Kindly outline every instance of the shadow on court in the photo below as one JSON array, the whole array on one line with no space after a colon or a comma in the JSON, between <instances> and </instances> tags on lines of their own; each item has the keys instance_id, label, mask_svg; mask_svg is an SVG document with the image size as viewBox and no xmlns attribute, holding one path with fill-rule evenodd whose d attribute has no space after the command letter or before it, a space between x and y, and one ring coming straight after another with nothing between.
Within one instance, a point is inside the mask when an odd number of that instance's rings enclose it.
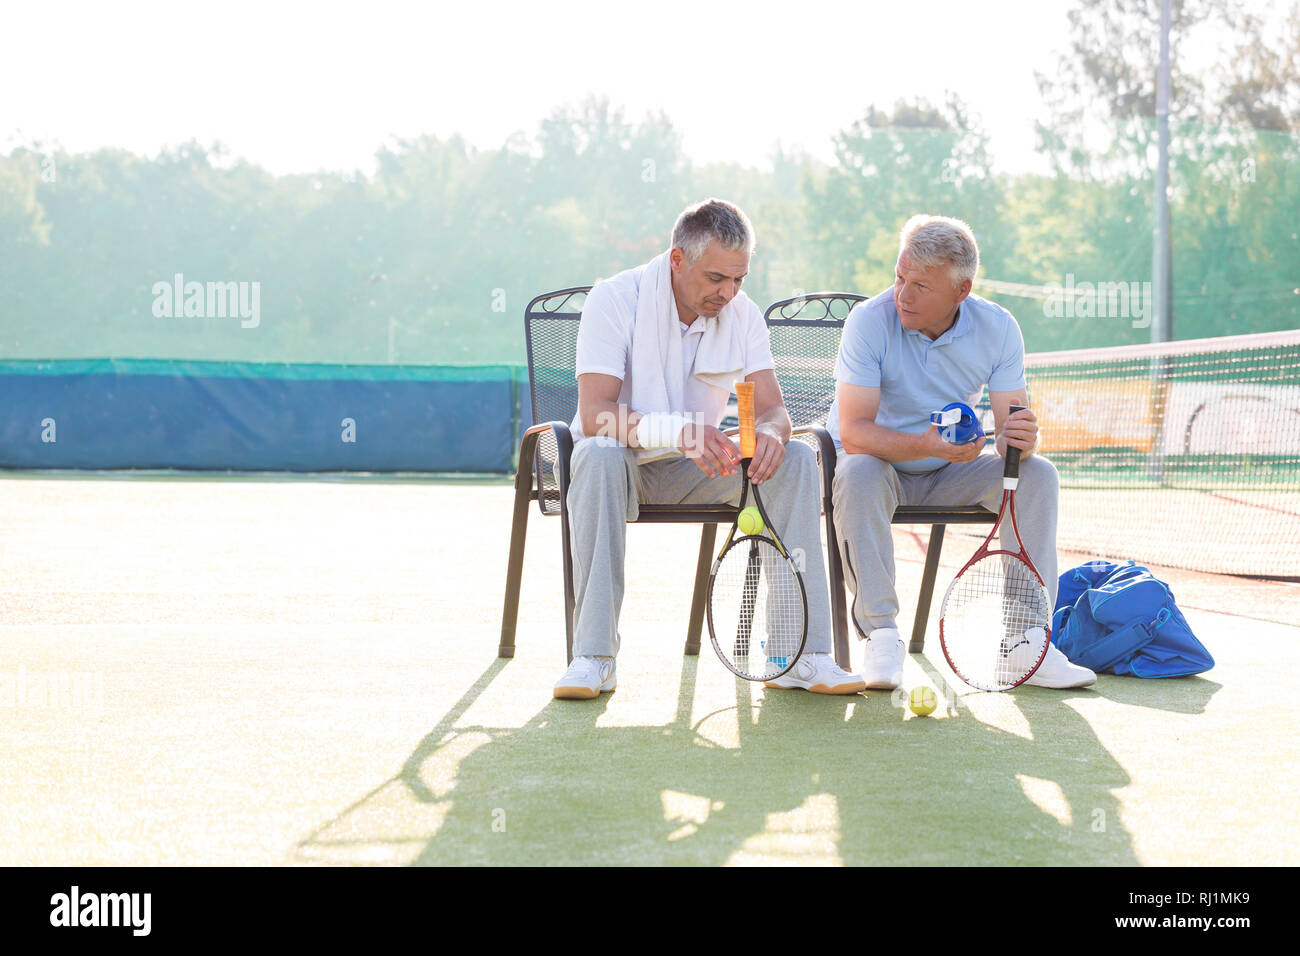
<instances>
[{"instance_id":1,"label":"shadow on court","mask_svg":"<svg viewBox=\"0 0 1300 956\"><path fill-rule=\"evenodd\" d=\"M683 658L674 719L657 726L605 726L617 705L617 693L589 702L547 700L521 727L492 727L459 723L470 707L508 672L509 662L496 660L418 744L400 771L299 843L296 856L302 862L366 862L372 849L403 847L402 858L416 865L826 863L877 865L942 864L1136 864L1132 841L1121 823L1116 791L1130 779L1062 693L1032 688L1006 694L957 698L938 719L904 718L888 693L839 698L767 690L736 679L733 704L696 713L696 658Z\"/></svg>"},{"instance_id":2,"label":"shadow on court","mask_svg":"<svg viewBox=\"0 0 1300 956\"><path fill-rule=\"evenodd\" d=\"M1212 698L1224 685L1200 676L1149 680L1133 677L1113 677L1100 682L1096 692L1110 701L1138 707L1153 708L1172 713L1195 715L1204 714Z\"/></svg>"}]
</instances>

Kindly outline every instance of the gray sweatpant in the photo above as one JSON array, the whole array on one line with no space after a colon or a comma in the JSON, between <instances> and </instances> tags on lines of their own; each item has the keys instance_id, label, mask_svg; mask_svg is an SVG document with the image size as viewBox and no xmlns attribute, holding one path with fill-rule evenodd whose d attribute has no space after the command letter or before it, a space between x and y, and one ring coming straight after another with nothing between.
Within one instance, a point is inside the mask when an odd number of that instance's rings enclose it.
<instances>
[{"instance_id":1,"label":"gray sweatpant","mask_svg":"<svg viewBox=\"0 0 1300 956\"><path fill-rule=\"evenodd\" d=\"M621 643L617 627L624 593L624 561L627 522L637 519L640 504L738 504L741 491L740 473L710 479L690 460L679 456L638 465L635 453L606 436L581 439L573 450L568 498L575 583L574 656L615 656ZM808 603L808 633L805 652L831 652L832 632L820 527L820 471L812 448L792 439L779 470L759 487L764 507L797 565L801 564ZM695 559L682 567L683 576L692 574Z\"/></svg>"},{"instance_id":2,"label":"gray sweatpant","mask_svg":"<svg viewBox=\"0 0 1300 956\"><path fill-rule=\"evenodd\" d=\"M933 472L916 475L898 471L892 464L871 455L840 453L833 485L834 518L847 582L854 599L851 616L861 638L876 628L895 627L899 606L896 590L891 518L899 505L962 506L980 505L996 513L1002 501L1003 458L987 452L969 463L950 463ZM1055 604L1058 582L1056 541L1059 481L1055 465L1037 454L1021 461L1020 479L1016 492L1016 521L1024 548L1042 578L1051 604ZM999 533L1005 549L1017 550L1009 519Z\"/></svg>"}]
</instances>

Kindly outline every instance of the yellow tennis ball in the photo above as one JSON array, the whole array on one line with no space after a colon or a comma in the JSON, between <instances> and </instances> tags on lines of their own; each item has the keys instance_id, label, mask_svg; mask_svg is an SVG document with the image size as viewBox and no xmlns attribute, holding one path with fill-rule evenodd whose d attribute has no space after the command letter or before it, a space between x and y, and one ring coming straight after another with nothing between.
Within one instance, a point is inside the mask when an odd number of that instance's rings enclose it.
<instances>
[{"instance_id":1,"label":"yellow tennis ball","mask_svg":"<svg viewBox=\"0 0 1300 956\"><path fill-rule=\"evenodd\" d=\"M756 506L745 507L739 514L737 526L742 533L748 535L754 535L763 531L765 526L760 512Z\"/></svg>"},{"instance_id":2,"label":"yellow tennis ball","mask_svg":"<svg viewBox=\"0 0 1300 956\"><path fill-rule=\"evenodd\" d=\"M909 695L909 706L912 712L919 716L925 716L931 714L937 707L937 697L934 690L930 686L921 685L912 689Z\"/></svg>"}]
</instances>

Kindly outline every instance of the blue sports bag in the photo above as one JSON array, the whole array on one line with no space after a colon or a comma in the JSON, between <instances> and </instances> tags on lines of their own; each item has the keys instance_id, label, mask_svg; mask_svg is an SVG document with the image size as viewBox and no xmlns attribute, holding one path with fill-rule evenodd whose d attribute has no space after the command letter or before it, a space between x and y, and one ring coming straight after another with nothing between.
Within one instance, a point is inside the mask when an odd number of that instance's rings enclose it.
<instances>
[{"instance_id":1,"label":"blue sports bag","mask_svg":"<svg viewBox=\"0 0 1300 956\"><path fill-rule=\"evenodd\" d=\"M1052 642L1073 662L1097 671L1148 678L1186 676L1206 671L1214 666L1213 658L1192 632L1166 584L1132 561L1122 564L1095 560L1061 574L1053 624Z\"/></svg>"}]
</instances>

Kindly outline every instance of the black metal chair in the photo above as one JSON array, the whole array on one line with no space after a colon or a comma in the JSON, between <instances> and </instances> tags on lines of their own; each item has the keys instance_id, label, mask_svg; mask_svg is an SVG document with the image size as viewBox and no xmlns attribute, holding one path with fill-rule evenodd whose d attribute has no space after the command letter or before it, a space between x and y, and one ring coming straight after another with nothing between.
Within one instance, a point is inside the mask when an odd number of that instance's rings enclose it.
<instances>
[{"instance_id":1,"label":"black metal chair","mask_svg":"<svg viewBox=\"0 0 1300 956\"><path fill-rule=\"evenodd\" d=\"M774 302L765 312L779 384L797 435L813 435L818 442L824 481L822 506L827 533L827 565L838 658L846 667L848 623L842 560L833 519L832 485L837 451L827 432L818 426L825 421L835 394L834 368L847 311L867 297L846 293L818 293ZM931 531L909 649L913 653L922 652L945 529L947 524L992 524L997 515L979 506L947 508L923 506L899 506L892 520L893 524L930 524Z\"/></svg>"}]
</instances>

